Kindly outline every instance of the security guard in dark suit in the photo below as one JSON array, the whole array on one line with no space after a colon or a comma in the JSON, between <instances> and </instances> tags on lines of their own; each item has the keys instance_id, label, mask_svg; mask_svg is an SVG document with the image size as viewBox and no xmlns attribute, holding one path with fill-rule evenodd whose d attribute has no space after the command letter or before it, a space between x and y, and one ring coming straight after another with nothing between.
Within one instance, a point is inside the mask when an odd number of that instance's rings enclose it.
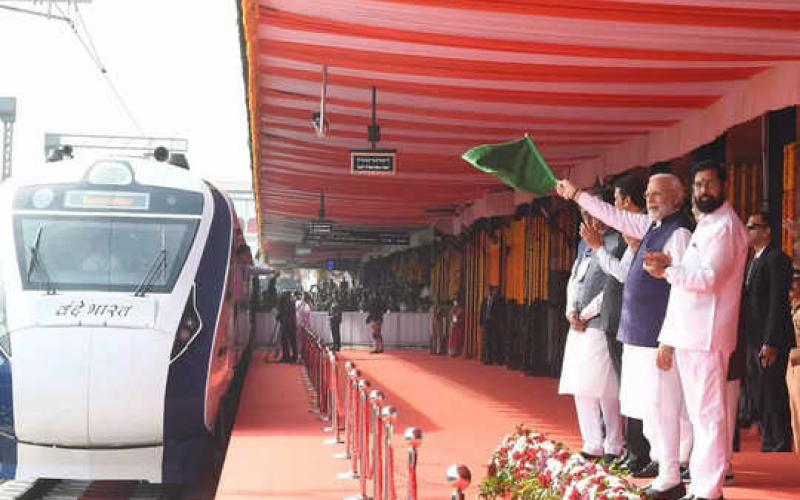
<instances>
[{"instance_id":1,"label":"security guard in dark suit","mask_svg":"<svg viewBox=\"0 0 800 500\"><path fill-rule=\"evenodd\" d=\"M743 319L747 344L747 375L746 386L749 402L761 424L763 436L762 451L791 451L792 435L787 387L785 381L789 351L796 343L791 319L788 294L791 285L792 269L790 258L779 249L771 247L771 232L768 213L757 213L749 217L747 225L749 241L753 255L746 269L743 299Z\"/></svg>"}]
</instances>

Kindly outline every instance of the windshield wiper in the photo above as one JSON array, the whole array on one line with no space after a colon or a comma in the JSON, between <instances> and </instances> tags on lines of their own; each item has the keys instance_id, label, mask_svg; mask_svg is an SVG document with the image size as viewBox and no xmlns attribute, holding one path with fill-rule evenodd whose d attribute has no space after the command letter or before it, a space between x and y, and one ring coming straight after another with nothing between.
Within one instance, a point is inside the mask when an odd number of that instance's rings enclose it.
<instances>
[{"instance_id":1,"label":"windshield wiper","mask_svg":"<svg viewBox=\"0 0 800 500\"><path fill-rule=\"evenodd\" d=\"M41 258L39 248L43 232L43 225L40 225L37 232L33 245L29 249L31 255L26 275L26 279L28 283L32 283L31 279L37 268L44 279L44 283L46 287L46 293L49 295L54 295L56 291L49 274Z\"/></svg>"},{"instance_id":2,"label":"windshield wiper","mask_svg":"<svg viewBox=\"0 0 800 500\"><path fill-rule=\"evenodd\" d=\"M162 227L161 242L161 247L147 273L134 292L134 296L139 297L143 297L150 292L157 277L162 274L166 276L167 253L164 229Z\"/></svg>"}]
</instances>

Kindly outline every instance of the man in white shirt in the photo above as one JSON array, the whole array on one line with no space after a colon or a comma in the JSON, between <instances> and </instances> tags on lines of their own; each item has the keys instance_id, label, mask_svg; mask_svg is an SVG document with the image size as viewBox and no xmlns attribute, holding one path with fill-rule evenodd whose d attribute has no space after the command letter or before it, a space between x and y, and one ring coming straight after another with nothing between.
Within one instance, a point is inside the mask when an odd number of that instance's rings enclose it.
<instances>
[{"instance_id":1,"label":"man in white shirt","mask_svg":"<svg viewBox=\"0 0 800 500\"><path fill-rule=\"evenodd\" d=\"M646 270L654 277L664 279L671 285L670 299L659 339L658 365L663 371L677 368L681 387L680 397L685 401L694 434L694 447L690 464L692 482L690 499L721 499L729 437L726 422L726 379L729 358L736 345L743 275L748 249L747 233L742 222L725 199L726 169L718 163L706 161L695 164L692 168L693 201L701 215L686 252L679 258L658 251L648 254L645 261Z\"/></svg>"},{"instance_id":2,"label":"man in white shirt","mask_svg":"<svg viewBox=\"0 0 800 500\"><path fill-rule=\"evenodd\" d=\"M304 328L306 329L310 328L310 318L312 309L311 302L311 296L309 292L304 292L302 298L296 302L296 320L298 329Z\"/></svg>"},{"instance_id":3,"label":"man in white shirt","mask_svg":"<svg viewBox=\"0 0 800 500\"><path fill-rule=\"evenodd\" d=\"M601 312L603 301L603 290L607 275L600 267L591 249L581 241L567 288L567 305L565 313L570 325L565 348L558 394L570 394L574 397L580 430L583 440L582 455L588 459L604 459L609 462L619 458L624 444L623 427L619 408L618 379L613 367L604 332L601 328ZM603 234L607 229L602 223L583 212L584 226L589 226ZM614 244L615 233L609 232L601 237L603 245L610 246Z\"/></svg>"}]
</instances>

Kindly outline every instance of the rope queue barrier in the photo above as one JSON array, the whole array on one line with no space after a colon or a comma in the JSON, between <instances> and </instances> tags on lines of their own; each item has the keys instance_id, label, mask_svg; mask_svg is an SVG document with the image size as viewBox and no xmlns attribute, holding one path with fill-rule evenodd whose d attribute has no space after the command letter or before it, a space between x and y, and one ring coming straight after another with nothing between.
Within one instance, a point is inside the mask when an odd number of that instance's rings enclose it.
<instances>
[{"instance_id":1,"label":"rope queue barrier","mask_svg":"<svg viewBox=\"0 0 800 500\"><path fill-rule=\"evenodd\" d=\"M404 433L404 437L409 446L408 451L408 472L407 495L407 500L417 500L417 476L416 471L418 459L418 449L422 441L423 434L421 429L414 427L408 427Z\"/></svg>"},{"instance_id":2,"label":"rope queue barrier","mask_svg":"<svg viewBox=\"0 0 800 500\"><path fill-rule=\"evenodd\" d=\"M382 406L386 396L379 390L368 391L370 384L350 360L344 363L345 386L342 415L344 429L340 428L337 356L313 332L301 327L301 353L309 388L313 394L312 405L316 406L321 419L332 423L325 431L334 432L334 437L327 444L345 444L345 451L335 457L350 460L350 470L338 475L343 478L358 479L360 488L359 500L370 500L366 493L368 480L372 480L373 500L397 500L394 470L394 453L392 441L397 420L397 410L391 406ZM417 466L419 457L419 448L423 435L422 430L409 426L403 435L408 445L408 471L407 500L418 500ZM465 465L452 465L447 472L447 479L454 488L451 498L455 500L464 500L463 490L470 485L471 473ZM339 433L344 430L344 440Z\"/></svg>"}]
</instances>

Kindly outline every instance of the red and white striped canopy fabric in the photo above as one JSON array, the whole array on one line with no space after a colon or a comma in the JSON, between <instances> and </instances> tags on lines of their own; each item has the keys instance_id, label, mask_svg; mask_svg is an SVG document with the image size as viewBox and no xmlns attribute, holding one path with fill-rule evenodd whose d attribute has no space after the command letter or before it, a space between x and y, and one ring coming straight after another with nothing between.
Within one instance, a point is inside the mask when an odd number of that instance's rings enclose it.
<instances>
[{"instance_id":1,"label":"red and white striped canopy fabric","mask_svg":"<svg viewBox=\"0 0 800 500\"><path fill-rule=\"evenodd\" d=\"M250 62L258 87L258 189L266 240L279 239L292 222L316 218L321 190L325 192L328 217L345 224L396 226L425 225L432 221L429 209L462 205L502 186L491 176L475 171L459 158L464 151L479 144L515 140L528 132L556 172L585 182L602 175L679 156L711 140L731 126L770 110L800 103L800 0L259 0L255 50ZM377 116L383 137L378 147L398 149L398 173L390 177L352 176L349 169L349 149L366 147L373 85L377 87ZM331 126L326 138L317 138L310 123L311 111L318 111L323 64L329 69L326 114Z\"/></svg>"}]
</instances>

